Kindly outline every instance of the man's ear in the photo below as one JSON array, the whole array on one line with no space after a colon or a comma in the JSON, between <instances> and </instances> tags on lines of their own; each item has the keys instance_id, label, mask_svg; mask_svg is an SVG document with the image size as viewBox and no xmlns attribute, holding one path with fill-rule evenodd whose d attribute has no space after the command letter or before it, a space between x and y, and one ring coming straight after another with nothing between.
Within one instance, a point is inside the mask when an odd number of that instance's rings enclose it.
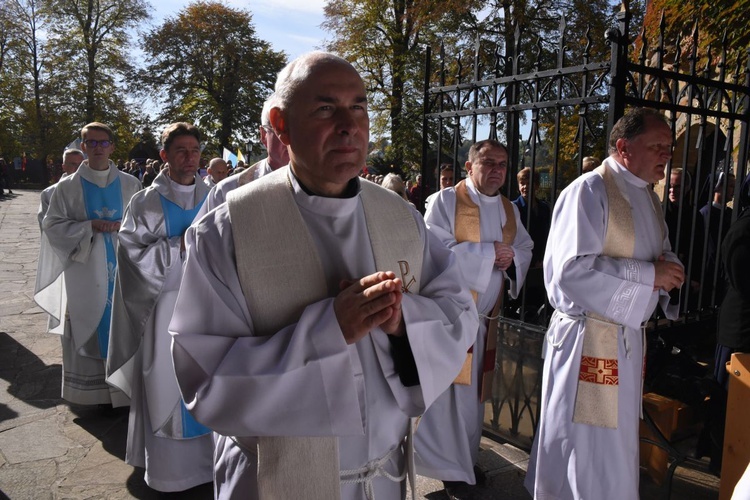
<instances>
[{"instance_id":1,"label":"man's ear","mask_svg":"<svg viewBox=\"0 0 750 500\"><path fill-rule=\"evenodd\" d=\"M166 151L163 149L161 149L159 153L162 162L167 163L168 161Z\"/></svg>"},{"instance_id":2,"label":"man's ear","mask_svg":"<svg viewBox=\"0 0 750 500\"><path fill-rule=\"evenodd\" d=\"M467 175L470 175L472 171L472 164L470 161L466 161L465 164L465 169L467 173Z\"/></svg>"},{"instance_id":3,"label":"man's ear","mask_svg":"<svg viewBox=\"0 0 750 500\"><path fill-rule=\"evenodd\" d=\"M287 122L281 109L277 107L272 107L269 113L269 117L273 130L284 145L290 146L288 126L287 128Z\"/></svg>"},{"instance_id":4,"label":"man's ear","mask_svg":"<svg viewBox=\"0 0 750 500\"><path fill-rule=\"evenodd\" d=\"M620 156L624 158L625 156L629 155L629 145L627 140L623 138L619 138L616 142L615 146L617 151Z\"/></svg>"}]
</instances>

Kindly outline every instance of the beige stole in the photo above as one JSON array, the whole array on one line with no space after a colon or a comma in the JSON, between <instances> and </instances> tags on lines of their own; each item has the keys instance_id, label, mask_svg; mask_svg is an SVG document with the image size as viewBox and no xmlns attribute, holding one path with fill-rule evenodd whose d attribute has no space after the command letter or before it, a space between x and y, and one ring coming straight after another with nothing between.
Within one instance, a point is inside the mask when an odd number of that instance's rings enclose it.
<instances>
[{"instance_id":1,"label":"beige stole","mask_svg":"<svg viewBox=\"0 0 750 500\"><path fill-rule=\"evenodd\" d=\"M609 428L618 428L618 388L619 384L618 349L618 336L621 326L602 316L589 312L586 316L577 392L573 418L573 422ZM603 179L608 202L607 228L603 246L602 255L617 258L633 258L635 243L635 231L631 205L621 192L611 168L604 163L594 170ZM660 213L658 202L651 196L655 212Z\"/></svg>"},{"instance_id":2,"label":"beige stole","mask_svg":"<svg viewBox=\"0 0 750 500\"><path fill-rule=\"evenodd\" d=\"M480 225L480 213L479 206L472 201L469 195L464 179L455 186L456 200L454 234L457 243L466 242L481 242ZM488 326L485 344L484 361L482 369L482 378L479 385L479 396L481 401L485 401L491 397L495 366L498 319L502 306L504 290L502 284L492 312ZM516 236L517 226L512 203L504 196L499 194L506 216L506 223L502 230L503 243L512 245ZM471 385L472 374L473 346L469 350L467 357L461 370L454 383L464 385ZM471 290L472 295L476 303L478 297L477 291Z\"/></svg>"},{"instance_id":3,"label":"beige stole","mask_svg":"<svg viewBox=\"0 0 750 500\"><path fill-rule=\"evenodd\" d=\"M284 167L256 181L232 191L227 200L233 232L237 270L256 336L268 336L297 321L307 305L325 299L328 295L325 276L315 243L298 209L289 177L288 167ZM261 499L283 500L304 498L327 500L340 498L338 442L337 437L314 437L281 436L258 438L258 485ZM392 270L401 277L408 292L419 293L423 254L423 246L414 217L408 206L393 193L367 181L360 181L361 189L360 195L377 270Z\"/></svg>"}]
</instances>

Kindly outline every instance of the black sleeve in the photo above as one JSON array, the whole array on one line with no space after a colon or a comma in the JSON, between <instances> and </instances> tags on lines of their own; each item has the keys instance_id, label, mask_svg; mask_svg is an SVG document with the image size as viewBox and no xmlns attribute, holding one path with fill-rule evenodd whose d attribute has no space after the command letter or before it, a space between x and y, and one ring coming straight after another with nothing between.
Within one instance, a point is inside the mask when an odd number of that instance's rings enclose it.
<instances>
[{"instance_id":1,"label":"black sleeve","mask_svg":"<svg viewBox=\"0 0 750 500\"><path fill-rule=\"evenodd\" d=\"M516 279L516 268L515 263L516 262L512 261L509 267L505 271L507 275L510 280L515 281Z\"/></svg>"},{"instance_id":2,"label":"black sleeve","mask_svg":"<svg viewBox=\"0 0 750 500\"><path fill-rule=\"evenodd\" d=\"M402 384L406 387L420 385L419 376L409 340L407 335L399 336L388 335L390 343L392 356L394 360L395 369L398 374Z\"/></svg>"}]
</instances>

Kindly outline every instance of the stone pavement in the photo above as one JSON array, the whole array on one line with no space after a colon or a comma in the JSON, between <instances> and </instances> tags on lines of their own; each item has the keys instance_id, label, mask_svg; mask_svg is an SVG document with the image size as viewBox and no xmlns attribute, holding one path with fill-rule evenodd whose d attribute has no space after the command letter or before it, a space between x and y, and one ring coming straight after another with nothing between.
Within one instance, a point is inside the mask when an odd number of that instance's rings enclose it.
<instances>
[{"instance_id":1,"label":"stone pavement","mask_svg":"<svg viewBox=\"0 0 750 500\"><path fill-rule=\"evenodd\" d=\"M46 332L46 315L33 302L39 235L36 213L39 201L39 191L17 189L12 196L0 197L0 499L155 499L159 498L212 499L212 485L204 485L179 494L163 495L148 488L143 481L143 470L124 464L127 427L127 411L118 410L105 413L96 408L69 406L60 399L61 375L60 339ZM483 438L479 463L487 475L487 483L473 492L476 500L503 499L530 499L522 484L528 459L527 453L508 444L502 444ZM685 498L689 494L692 500L717 499L718 480L702 471L677 468L673 498ZM447 498L439 481L418 477L418 498L442 500ZM659 499L659 490L647 479L641 479L642 499Z\"/></svg>"}]
</instances>

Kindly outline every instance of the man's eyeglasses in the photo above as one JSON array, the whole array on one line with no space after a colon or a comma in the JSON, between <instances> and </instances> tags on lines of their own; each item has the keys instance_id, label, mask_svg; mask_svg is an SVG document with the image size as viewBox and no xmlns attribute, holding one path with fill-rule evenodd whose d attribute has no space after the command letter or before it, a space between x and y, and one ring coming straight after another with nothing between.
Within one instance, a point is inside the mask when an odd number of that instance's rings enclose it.
<instances>
[{"instance_id":1,"label":"man's eyeglasses","mask_svg":"<svg viewBox=\"0 0 750 500\"><path fill-rule=\"evenodd\" d=\"M101 146L102 148L106 148L110 146L113 142L109 140L100 140L88 139L82 142L87 145L85 146L92 148L96 148L97 146Z\"/></svg>"}]
</instances>

